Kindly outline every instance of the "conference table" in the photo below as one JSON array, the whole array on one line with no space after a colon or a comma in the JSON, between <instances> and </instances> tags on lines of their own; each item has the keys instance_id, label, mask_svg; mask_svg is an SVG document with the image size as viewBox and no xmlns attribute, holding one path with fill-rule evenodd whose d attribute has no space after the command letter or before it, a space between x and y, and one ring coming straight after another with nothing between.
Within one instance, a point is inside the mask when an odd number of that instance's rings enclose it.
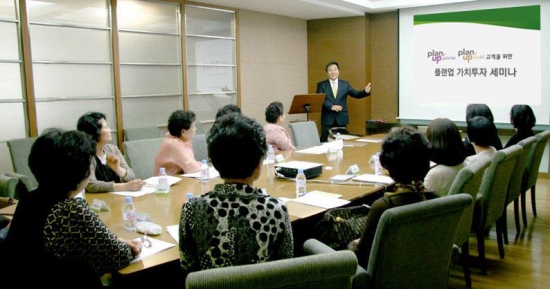
<instances>
[{"instance_id":1,"label":"conference table","mask_svg":"<svg viewBox=\"0 0 550 289\"><path fill-rule=\"evenodd\" d=\"M350 166L357 165L360 174L372 174L373 170L368 162L369 158L380 150L380 142L385 135L373 135L361 138L361 142L354 139L344 140L344 148L336 154L321 153L317 154L301 153L298 149L286 161L301 161L319 163L323 164L323 171L321 175L307 181L307 192L318 191L343 195L342 199L349 200L351 204L370 203L384 192L385 186L378 184L349 180L344 182L333 182L329 180L332 176L346 174ZM163 232L159 235L150 237L177 245L118 270L117 274L125 278L164 264L177 262L179 258L179 250L175 239L166 231L166 227L179 224L181 209L186 199L186 193L190 192L197 196L212 190L215 185L224 182L221 178L212 179L207 183L202 183L199 179L182 177L182 180L173 185L168 196L156 196L154 193L132 198L139 213L144 213L149 215L154 223L162 226ZM109 206L109 211L98 212L99 217L113 233L122 238L133 239L142 235L132 231L125 230L122 223L122 206L124 202L124 196L109 193L105 194L86 194L87 200L91 205L95 198L103 201ZM292 223L295 242L295 247L301 247L301 243L307 236L296 237L311 228L313 219L318 220L327 209L308 205L289 200L286 203ZM295 199L295 183L291 180L279 178L268 178L268 171L273 172L264 164L260 178L254 182L254 186L264 188L269 195L280 198Z\"/></svg>"}]
</instances>

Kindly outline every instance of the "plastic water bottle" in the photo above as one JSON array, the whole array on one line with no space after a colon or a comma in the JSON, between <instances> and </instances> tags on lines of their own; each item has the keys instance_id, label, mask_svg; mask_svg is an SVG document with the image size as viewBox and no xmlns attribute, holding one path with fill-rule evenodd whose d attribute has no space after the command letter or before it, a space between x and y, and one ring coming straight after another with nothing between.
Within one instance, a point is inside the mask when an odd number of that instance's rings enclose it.
<instances>
[{"instance_id":1,"label":"plastic water bottle","mask_svg":"<svg viewBox=\"0 0 550 289\"><path fill-rule=\"evenodd\" d=\"M379 154L378 153L372 156L373 157L374 165L374 169L375 175L382 175L383 173L383 168L380 162Z\"/></svg>"},{"instance_id":2,"label":"plastic water bottle","mask_svg":"<svg viewBox=\"0 0 550 289\"><path fill-rule=\"evenodd\" d=\"M295 179L296 187L296 197L300 197L304 196L307 192L306 183L306 177L302 168L298 169L298 172Z\"/></svg>"},{"instance_id":3,"label":"plastic water bottle","mask_svg":"<svg viewBox=\"0 0 550 289\"><path fill-rule=\"evenodd\" d=\"M158 183L156 187L155 194L159 196L163 196L168 195L170 189L168 181L168 177L165 171L165 167L161 167L159 171L158 179Z\"/></svg>"},{"instance_id":4,"label":"plastic water bottle","mask_svg":"<svg viewBox=\"0 0 550 289\"><path fill-rule=\"evenodd\" d=\"M132 197L126 195L125 199L125 203L122 208L123 222L124 228L127 230L133 231L135 230L136 218L136 210L134 205L132 201Z\"/></svg>"},{"instance_id":5,"label":"plastic water bottle","mask_svg":"<svg viewBox=\"0 0 550 289\"><path fill-rule=\"evenodd\" d=\"M272 145L270 144L268 144L267 157L267 173L268 181L271 185L273 183L275 176L275 170L274 166L275 162L275 153Z\"/></svg>"},{"instance_id":6,"label":"plastic water bottle","mask_svg":"<svg viewBox=\"0 0 550 289\"><path fill-rule=\"evenodd\" d=\"M201 182L203 183L207 183L209 180L209 168L207 162L207 160L202 160L202 163L200 171L201 173Z\"/></svg>"},{"instance_id":7,"label":"plastic water bottle","mask_svg":"<svg viewBox=\"0 0 550 289\"><path fill-rule=\"evenodd\" d=\"M192 192L188 192L187 194L186 192L186 202L189 202L193 197L194 199L194 194Z\"/></svg>"},{"instance_id":8,"label":"plastic water bottle","mask_svg":"<svg viewBox=\"0 0 550 289\"><path fill-rule=\"evenodd\" d=\"M343 148L343 139L340 133L338 132L336 135L335 140L336 144L335 146L337 150L342 150Z\"/></svg>"},{"instance_id":9,"label":"plastic water bottle","mask_svg":"<svg viewBox=\"0 0 550 289\"><path fill-rule=\"evenodd\" d=\"M270 164L274 164L275 162L275 153L272 145L270 144L268 144L267 157L267 163Z\"/></svg>"}]
</instances>

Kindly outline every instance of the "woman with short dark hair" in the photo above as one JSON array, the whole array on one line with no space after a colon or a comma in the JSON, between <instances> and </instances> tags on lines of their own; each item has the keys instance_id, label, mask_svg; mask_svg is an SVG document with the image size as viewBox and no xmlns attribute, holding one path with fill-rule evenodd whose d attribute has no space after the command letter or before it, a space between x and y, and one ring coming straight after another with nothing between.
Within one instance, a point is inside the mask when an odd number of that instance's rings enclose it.
<instances>
[{"instance_id":1,"label":"woman with short dark hair","mask_svg":"<svg viewBox=\"0 0 550 289\"><path fill-rule=\"evenodd\" d=\"M95 193L100 193L118 191L140 191L146 182L136 178L133 170L129 167L117 146L111 144L112 140L112 131L109 127L106 121L106 115L100 112L89 112L80 117L77 123L77 129L87 134L90 138L96 142L96 152L92 160L90 181L86 187L86 192Z\"/></svg>"},{"instance_id":2,"label":"woman with short dark hair","mask_svg":"<svg viewBox=\"0 0 550 289\"><path fill-rule=\"evenodd\" d=\"M438 118L430 122L426 134L429 143L428 147L430 151L430 159L437 165L430 169L424 180L424 184L428 190L436 192L438 195L443 196L447 195L452 184L459 171L465 166L464 161L466 157L466 148L463 142L458 128L454 122L446 118Z\"/></svg>"},{"instance_id":3,"label":"woman with short dark hair","mask_svg":"<svg viewBox=\"0 0 550 289\"><path fill-rule=\"evenodd\" d=\"M168 131L159 149L155 159L154 175L158 175L160 168L164 167L167 174L170 175L199 172L202 162L196 161L192 145L192 139L196 133L195 123L196 119L195 113L191 111L176 110L169 116L168 123Z\"/></svg>"},{"instance_id":4,"label":"woman with short dark hair","mask_svg":"<svg viewBox=\"0 0 550 289\"><path fill-rule=\"evenodd\" d=\"M215 185L213 190L201 196L193 198L183 205L181 213L179 231L180 264L185 273L212 268L252 264L293 257L293 236L288 210L282 201L266 194L262 189L252 186L261 174L263 159L267 150L264 130L256 120L234 113L217 118L207 139L209 158L225 183Z\"/></svg>"},{"instance_id":5,"label":"woman with short dark hair","mask_svg":"<svg viewBox=\"0 0 550 289\"><path fill-rule=\"evenodd\" d=\"M95 142L80 131L64 131L57 129L45 130L33 144L29 157L29 166L39 185L37 189L22 196L19 202L8 232L6 243L7 248L4 261L6 265L2 272L10 277L3 280L9 284L6 288L36 288L50 285L59 288L102 288L100 277L104 274L127 266L141 251L141 242L121 239L112 233L92 210L85 200L75 196L86 187L91 174L90 165L95 153ZM12 278L29 270L29 266L33 268L32 273L25 278Z\"/></svg>"},{"instance_id":6,"label":"woman with short dark hair","mask_svg":"<svg viewBox=\"0 0 550 289\"><path fill-rule=\"evenodd\" d=\"M481 116L476 116L469 120L467 128L467 133L471 143L473 146L476 153L475 155L468 156L465 160L466 165L471 163L475 161L482 156L485 156L490 158L497 152L496 148L492 146L494 138L493 136L497 133L497 129L493 123L485 117Z\"/></svg>"},{"instance_id":7,"label":"woman with short dark hair","mask_svg":"<svg viewBox=\"0 0 550 289\"><path fill-rule=\"evenodd\" d=\"M295 148L292 143L290 136L286 130L282 126L284 119L284 110L283 105L280 101L276 101L269 104L265 112L265 117L267 124L263 126L266 134L266 140L268 145L272 145L274 150L275 154L283 154L285 158L289 158L292 152Z\"/></svg>"},{"instance_id":8,"label":"woman with short dark hair","mask_svg":"<svg viewBox=\"0 0 550 289\"><path fill-rule=\"evenodd\" d=\"M466 111L466 123L468 123L473 117L480 116L487 118L490 122L494 124L494 118L492 113L490 109L486 104L480 103L472 103L467 106ZM498 131L496 130L489 136L491 144L496 150L501 150L503 147L502 143L498 135ZM464 141L466 148L467 152L467 156L475 155L476 151L467 136Z\"/></svg>"},{"instance_id":9,"label":"woman with short dark hair","mask_svg":"<svg viewBox=\"0 0 550 289\"><path fill-rule=\"evenodd\" d=\"M382 198L380 198L373 203L369 212L365 228L360 239L353 241L347 247L355 251L358 258L359 264L365 268L368 264L370 253L374 239L375 232L382 214L388 209L395 207L411 204L438 197L434 192L430 192L423 186L423 181L430 167L430 156L427 141L416 129L407 126L403 127L396 127L391 130L383 141L380 156L380 161L383 167L388 170L389 174L396 183L396 192L386 192Z\"/></svg>"},{"instance_id":10,"label":"woman with short dark hair","mask_svg":"<svg viewBox=\"0 0 550 289\"><path fill-rule=\"evenodd\" d=\"M536 118L533 111L529 105L515 105L511 108L510 117L511 124L512 124L516 131L507 143L505 147L509 147L531 136L534 136L534 133L532 129L535 125L536 121Z\"/></svg>"}]
</instances>

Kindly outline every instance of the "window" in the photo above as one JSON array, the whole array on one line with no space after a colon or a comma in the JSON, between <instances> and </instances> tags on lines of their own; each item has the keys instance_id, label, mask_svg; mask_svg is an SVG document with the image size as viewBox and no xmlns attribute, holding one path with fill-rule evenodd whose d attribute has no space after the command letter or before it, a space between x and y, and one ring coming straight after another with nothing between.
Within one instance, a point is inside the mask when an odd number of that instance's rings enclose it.
<instances>
[{"instance_id":1,"label":"window","mask_svg":"<svg viewBox=\"0 0 550 289\"><path fill-rule=\"evenodd\" d=\"M197 119L208 122L212 122L218 109L227 104L237 104L237 77L235 12L191 5L186 5L185 16L186 31L187 91L189 103L189 109L196 113Z\"/></svg>"},{"instance_id":2,"label":"window","mask_svg":"<svg viewBox=\"0 0 550 289\"><path fill-rule=\"evenodd\" d=\"M130 127L166 124L168 117L172 111L183 108L181 43L179 4L142 1L123 0L118 2L117 13L118 23L121 78L121 86L123 119L124 127Z\"/></svg>"},{"instance_id":3,"label":"window","mask_svg":"<svg viewBox=\"0 0 550 289\"><path fill-rule=\"evenodd\" d=\"M108 123L111 127L116 128L116 122L114 104L113 75L111 48L111 34L108 3L104 0L91 0L69 1L55 0L45 1L27 0L27 9L32 47L32 65L34 80L34 90L36 102L36 111L38 133L49 127L59 127L69 129L75 129L78 118L83 114L89 111L99 111L106 114Z\"/></svg>"}]
</instances>

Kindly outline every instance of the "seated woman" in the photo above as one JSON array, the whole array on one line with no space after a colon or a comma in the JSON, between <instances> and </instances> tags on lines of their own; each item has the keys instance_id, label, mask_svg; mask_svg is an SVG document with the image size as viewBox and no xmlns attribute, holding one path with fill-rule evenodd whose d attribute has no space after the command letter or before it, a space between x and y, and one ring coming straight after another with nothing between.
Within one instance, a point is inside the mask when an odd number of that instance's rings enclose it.
<instances>
[{"instance_id":1,"label":"seated woman","mask_svg":"<svg viewBox=\"0 0 550 289\"><path fill-rule=\"evenodd\" d=\"M463 142L458 128L454 122L446 118L438 118L429 123L426 135L429 143L430 157L431 161L438 165L431 168L424 179L424 184L427 190L435 192L440 196L444 196L448 194L450 188L458 172L465 166L464 161L466 157L466 148Z\"/></svg>"},{"instance_id":2,"label":"seated woman","mask_svg":"<svg viewBox=\"0 0 550 289\"><path fill-rule=\"evenodd\" d=\"M92 159L90 181L86 187L86 192L95 193L100 193L118 191L140 191L146 182L135 178L134 172L127 164L118 148L112 144L112 131L109 127L106 121L106 115L99 112L90 112L80 117L77 123L77 130L87 133L89 137L96 142L96 152L94 158Z\"/></svg>"},{"instance_id":3,"label":"seated woman","mask_svg":"<svg viewBox=\"0 0 550 289\"><path fill-rule=\"evenodd\" d=\"M476 153L475 155L468 156L464 161L466 165L471 163L483 156L491 158L498 150L492 146L493 142L493 135L497 133L497 130L493 122L484 117L480 116L476 116L468 122L467 130L467 134L470 141L473 146Z\"/></svg>"},{"instance_id":4,"label":"seated woman","mask_svg":"<svg viewBox=\"0 0 550 289\"><path fill-rule=\"evenodd\" d=\"M536 122L536 118L530 106L526 105L515 105L511 108L510 117L511 123L517 132L513 135L507 143L505 147L509 147L531 136L534 136L533 128Z\"/></svg>"},{"instance_id":5,"label":"seated woman","mask_svg":"<svg viewBox=\"0 0 550 289\"><path fill-rule=\"evenodd\" d=\"M359 264L365 268L367 267L376 229L383 212L390 208L411 204L438 197L435 193L427 191L422 182L427 173L430 168L430 158L429 151L426 139L417 131L413 128L409 127L396 127L391 130L382 143L380 161L383 167L388 170L389 174L396 183L396 192L386 192L383 197L375 201L372 205L367 219L365 228L360 239L351 242L348 247L356 252L358 258Z\"/></svg>"},{"instance_id":6,"label":"seated woman","mask_svg":"<svg viewBox=\"0 0 550 289\"><path fill-rule=\"evenodd\" d=\"M295 148L292 143L290 136L286 130L281 126L284 120L284 110L283 105L280 101L276 101L269 104L265 112L265 118L267 123L264 127L266 135L266 141L269 146L269 143L273 147L275 154L283 154L285 158L289 158L292 152Z\"/></svg>"},{"instance_id":7,"label":"seated woman","mask_svg":"<svg viewBox=\"0 0 550 289\"><path fill-rule=\"evenodd\" d=\"M194 173L199 171L201 166L201 162L196 161L192 145L192 139L195 135L196 130L195 125L196 115L191 111L175 110L170 116L168 120L168 131L160 147L155 159L155 167L153 173L158 176L160 168L164 167L168 175L172 175L186 173Z\"/></svg>"},{"instance_id":8,"label":"seated woman","mask_svg":"<svg viewBox=\"0 0 550 289\"><path fill-rule=\"evenodd\" d=\"M490 109L486 104L478 103L468 104L466 111L466 123L468 123L470 119L477 116L481 116L485 117L492 123L494 123L494 118L492 113ZM496 150L500 150L503 148L502 143L498 135L498 131L496 131L490 136L491 140L491 144ZM467 137L464 141L467 151L467 156L475 155L476 153L473 146Z\"/></svg>"},{"instance_id":9,"label":"seated woman","mask_svg":"<svg viewBox=\"0 0 550 289\"><path fill-rule=\"evenodd\" d=\"M216 119L227 114L234 113L236 113L241 114L241 110L237 105L233 104L228 104L224 106L218 109L218 110L215 117Z\"/></svg>"},{"instance_id":10,"label":"seated woman","mask_svg":"<svg viewBox=\"0 0 550 289\"><path fill-rule=\"evenodd\" d=\"M183 204L179 229L180 264L185 273L211 268L258 263L293 257L293 237L289 215L285 205L281 200L268 196L259 188L253 187L253 183L261 174L263 159L267 150L264 130L256 121L240 114L229 114L216 119L208 137L208 152L213 165L225 183L215 185L214 190Z\"/></svg>"},{"instance_id":11,"label":"seated woman","mask_svg":"<svg viewBox=\"0 0 550 289\"><path fill-rule=\"evenodd\" d=\"M24 195L19 201L6 240L6 245L5 266L2 270L3 276L19 276L23 272L30 272L26 278L4 278L3 282L8 282L7 288L37 288L49 285L59 288L101 288L100 277L104 274L127 266L141 251L140 242L121 239L111 233L83 198L74 197L85 188L91 175L90 166L96 151L94 142L82 132L76 131L64 132L58 129L51 129L45 131L33 144L29 157L29 166L39 185L36 190Z\"/></svg>"}]
</instances>

